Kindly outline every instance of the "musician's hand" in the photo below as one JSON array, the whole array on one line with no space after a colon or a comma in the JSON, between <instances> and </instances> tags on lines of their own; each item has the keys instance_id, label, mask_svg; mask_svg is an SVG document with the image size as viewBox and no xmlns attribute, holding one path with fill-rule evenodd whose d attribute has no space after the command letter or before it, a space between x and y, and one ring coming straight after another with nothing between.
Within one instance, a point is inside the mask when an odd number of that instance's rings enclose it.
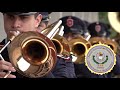
<instances>
[{"instance_id":1,"label":"musician's hand","mask_svg":"<svg viewBox=\"0 0 120 90\"><path fill-rule=\"evenodd\" d=\"M16 71L13 67L11 63L3 60L0 60L0 78L4 78L4 77L6 74L6 72L3 72L4 70L7 71L15 72ZM11 74L10 75L9 74L7 78L16 78L16 76Z\"/></svg>"},{"instance_id":2,"label":"musician's hand","mask_svg":"<svg viewBox=\"0 0 120 90\"><path fill-rule=\"evenodd\" d=\"M7 73L5 72L0 72L0 78L4 78ZM5 78L16 78L16 76L11 74L10 74Z\"/></svg>"}]
</instances>

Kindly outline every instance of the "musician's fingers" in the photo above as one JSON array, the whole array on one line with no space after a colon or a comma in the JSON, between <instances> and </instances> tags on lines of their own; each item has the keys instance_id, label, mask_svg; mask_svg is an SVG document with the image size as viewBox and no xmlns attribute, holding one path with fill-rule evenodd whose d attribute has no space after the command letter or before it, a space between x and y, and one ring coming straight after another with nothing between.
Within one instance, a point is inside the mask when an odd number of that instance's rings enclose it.
<instances>
[{"instance_id":1,"label":"musician's fingers","mask_svg":"<svg viewBox=\"0 0 120 90\"><path fill-rule=\"evenodd\" d=\"M7 73L3 72L0 72L0 78L4 78L5 77ZM10 74L5 78L16 78L16 76L11 74Z\"/></svg>"},{"instance_id":2,"label":"musician's fingers","mask_svg":"<svg viewBox=\"0 0 120 90\"><path fill-rule=\"evenodd\" d=\"M2 60L0 60L0 65L3 64L8 65L6 66L11 66L12 68L12 64L9 62Z\"/></svg>"},{"instance_id":3,"label":"musician's fingers","mask_svg":"<svg viewBox=\"0 0 120 90\"><path fill-rule=\"evenodd\" d=\"M15 67L8 66L4 64L0 64L0 70L4 71L5 70L14 72L17 71L13 68Z\"/></svg>"}]
</instances>

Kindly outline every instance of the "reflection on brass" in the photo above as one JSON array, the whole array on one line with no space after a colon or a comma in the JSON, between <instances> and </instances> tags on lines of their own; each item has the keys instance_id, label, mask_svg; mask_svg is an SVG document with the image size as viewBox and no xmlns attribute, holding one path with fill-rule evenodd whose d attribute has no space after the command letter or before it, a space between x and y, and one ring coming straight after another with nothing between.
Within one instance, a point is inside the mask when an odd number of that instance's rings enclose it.
<instances>
[{"instance_id":1,"label":"reflection on brass","mask_svg":"<svg viewBox=\"0 0 120 90\"><path fill-rule=\"evenodd\" d=\"M56 47L57 52L58 54L62 54L64 56L70 56L70 48L68 44L68 41L63 37L57 34L52 40L54 44Z\"/></svg>"},{"instance_id":2,"label":"reflection on brass","mask_svg":"<svg viewBox=\"0 0 120 90\"><path fill-rule=\"evenodd\" d=\"M98 43L109 45L107 46L111 46L109 47L115 52L113 53L117 53L118 47L119 46L117 42L116 41L109 38L101 37L92 37L94 38L90 38L90 40L89 40L91 44L91 45L100 44Z\"/></svg>"},{"instance_id":3,"label":"reflection on brass","mask_svg":"<svg viewBox=\"0 0 120 90\"><path fill-rule=\"evenodd\" d=\"M89 49L91 45L89 41L85 40L82 36L80 37L78 37L73 39L69 42L71 54L72 54L78 58L73 62L76 63L84 63L85 58L85 54L87 50L88 49Z\"/></svg>"},{"instance_id":4,"label":"reflection on brass","mask_svg":"<svg viewBox=\"0 0 120 90\"><path fill-rule=\"evenodd\" d=\"M11 40L9 41L11 42L8 49L9 55L10 60L13 65L17 71L17 72L26 77L35 78L39 78L44 76L48 74L54 67L56 63L57 57L57 53L56 48L54 44L51 39L55 36L58 31L58 29L60 26L62 22L61 20L52 24L45 29L45 31L47 31L47 33L45 32L41 32L41 33L31 31L27 32L20 33L20 34L16 36Z\"/></svg>"},{"instance_id":5,"label":"reflection on brass","mask_svg":"<svg viewBox=\"0 0 120 90\"><path fill-rule=\"evenodd\" d=\"M51 40L46 37L42 34L34 32L25 32L27 33L23 33L17 36L11 43L9 47L9 54L10 60L13 65L18 72L23 75L27 77L31 77L36 78L44 76L49 73L54 66L56 62L56 50L54 46L54 45ZM23 62L21 66L22 66L21 68L19 64L20 61ZM23 67L27 66L26 67L28 68L24 69L20 69Z\"/></svg>"},{"instance_id":6,"label":"reflection on brass","mask_svg":"<svg viewBox=\"0 0 120 90\"><path fill-rule=\"evenodd\" d=\"M67 39L66 41L66 37L65 39L64 37L59 35L60 29L62 26L62 24L58 29L58 33L51 39L54 44L56 48L57 52L58 55L62 55L63 57L70 56L70 49ZM44 33L42 34L47 35L49 32L50 30L48 29L53 27L53 26L56 22L52 24L47 27L47 29L45 29L40 33Z\"/></svg>"},{"instance_id":7,"label":"reflection on brass","mask_svg":"<svg viewBox=\"0 0 120 90\"><path fill-rule=\"evenodd\" d=\"M109 22L114 30L119 33L120 33L120 12L108 12L108 18Z\"/></svg>"}]
</instances>

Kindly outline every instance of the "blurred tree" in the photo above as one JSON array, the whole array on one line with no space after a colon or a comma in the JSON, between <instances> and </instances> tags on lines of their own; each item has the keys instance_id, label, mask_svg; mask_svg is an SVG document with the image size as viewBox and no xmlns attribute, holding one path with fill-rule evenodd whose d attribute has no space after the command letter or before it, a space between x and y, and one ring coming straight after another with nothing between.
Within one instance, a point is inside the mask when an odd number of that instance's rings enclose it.
<instances>
[{"instance_id":1,"label":"blurred tree","mask_svg":"<svg viewBox=\"0 0 120 90\"><path fill-rule=\"evenodd\" d=\"M109 23L107 15L107 12L99 12L99 21L102 22L109 24L107 23Z\"/></svg>"}]
</instances>

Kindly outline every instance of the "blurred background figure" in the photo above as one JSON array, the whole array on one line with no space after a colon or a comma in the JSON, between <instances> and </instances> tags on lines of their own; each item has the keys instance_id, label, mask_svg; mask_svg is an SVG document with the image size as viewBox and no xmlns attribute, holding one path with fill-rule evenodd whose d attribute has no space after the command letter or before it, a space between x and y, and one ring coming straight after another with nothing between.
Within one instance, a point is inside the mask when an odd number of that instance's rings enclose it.
<instances>
[{"instance_id":1,"label":"blurred background figure","mask_svg":"<svg viewBox=\"0 0 120 90\"><path fill-rule=\"evenodd\" d=\"M111 36L111 29L110 25L102 22L95 22L91 23L88 27L89 32L91 36L90 40L89 40L92 44L93 45L95 43L99 43L100 39L102 42L104 41L104 44L108 44L111 48L115 50L115 53L119 52L118 51L118 43L114 40L116 39L113 39L109 36ZM105 41L103 40L105 39Z\"/></svg>"},{"instance_id":2,"label":"blurred background figure","mask_svg":"<svg viewBox=\"0 0 120 90\"><path fill-rule=\"evenodd\" d=\"M110 78L114 78L115 76L120 74L120 57L118 55L118 44L115 40L110 38L111 33L110 29L111 29L110 25L102 22L95 22L91 23L88 27L89 32L91 35L91 39L89 40L92 44L93 45L95 44L93 43L98 44L101 39L101 42L104 44L106 44L112 48L110 49L114 49L113 50L116 55L116 64L113 69L110 73L104 75L100 75L100 77Z\"/></svg>"},{"instance_id":3,"label":"blurred background figure","mask_svg":"<svg viewBox=\"0 0 120 90\"><path fill-rule=\"evenodd\" d=\"M85 20L82 21L86 24L86 28L89 26L90 22Z\"/></svg>"},{"instance_id":4,"label":"blurred background figure","mask_svg":"<svg viewBox=\"0 0 120 90\"><path fill-rule=\"evenodd\" d=\"M64 37L66 37L69 41L69 38L71 38L71 34L72 35L74 36L75 35L78 36L76 35L83 36L84 37L86 33L88 33L86 22L83 21L77 17L73 16L64 16L66 17L61 17L63 18L59 19L63 21L64 28L65 26L64 33ZM69 36L70 36L70 37L69 37Z\"/></svg>"},{"instance_id":5,"label":"blurred background figure","mask_svg":"<svg viewBox=\"0 0 120 90\"><path fill-rule=\"evenodd\" d=\"M62 69L58 67L61 65L65 68L65 70L62 75L64 76L62 77L71 78L76 78L74 67L74 65L72 61L68 59L67 60L62 58L63 59L60 59L57 63L55 68L57 68L52 71L55 76L60 76L58 75L62 73L55 73L58 71L62 70ZM39 28L39 32L40 32L46 28L46 27L50 25L50 14L53 12L42 12L43 18L40 24L39 25L38 30ZM55 36L53 42L56 46L56 43L54 43L54 40L56 40ZM59 48L58 44L56 48ZM57 40L57 41L61 42L58 40Z\"/></svg>"},{"instance_id":6,"label":"blurred background figure","mask_svg":"<svg viewBox=\"0 0 120 90\"><path fill-rule=\"evenodd\" d=\"M84 44L88 43L86 39L86 37L88 37L90 35L87 29L87 27L86 23L79 18L74 16L66 16L59 19L63 21L62 25L64 26L64 35L63 35L69 42L69 43L71 50L71 58L74 64L75 69L75 73L78 79L79 78L86 78L90 77L90 73L86 66L85 67L84 58L85 60L84 56L86 48L85 49L86 45ZM75 54L75 58L74 56Z\"/></svg>"},{"instance_id":7,"label":"blurred background figure","mask_svg":"<svg viewBox=\"0 0 120 90\"><path fill-rule=\"evenodd\" d=\"M66 16L59 19L63 21L64 31L64 36L69 42L69 43L71 50L71 56L72 60L74 63L75 71L77 78L111 78L120 73L120 68L119 70L120 66L119 61L120 61L118 56L116 56L117 60L116 66L114 68L110 73L102 75L98 75L93 73L90 72L92 71L89 71L85 64L84 60L86 59L80 56L84 56L85 57L83 54L85 54L85 50L87 50L92 44L91 45L90 39L94 37L102 37L107 38L106 40L110 41L110 36L111 34L110 29L107 24L100 22L87 23L87 25L84 21L77 17L73 16ZM86 32L89 37L89 35L92 36L87 39L86 38L86 37ZM74 61L75 58L74 55L78 56L76 58L77 61ZM90 42L89 46L88 44ZM90 41L88 42L86 41ZM82 55L81 54L82 51ZM88 48L85 48L86 47Z\"/></svg>"},{"instance_id":8,"label":"blurred background figure","mask_svg":"<svg viewBox=\"0 0 120 90\"><path fill-rule=\"evenodd\" d=\"M107 26L109 25L101 22L94 22L88 25L89 26L88 29L91 35L91 37L105 37L109 38L111 33L109 29L111 27Z\"/></svg>"}]
</instances>

